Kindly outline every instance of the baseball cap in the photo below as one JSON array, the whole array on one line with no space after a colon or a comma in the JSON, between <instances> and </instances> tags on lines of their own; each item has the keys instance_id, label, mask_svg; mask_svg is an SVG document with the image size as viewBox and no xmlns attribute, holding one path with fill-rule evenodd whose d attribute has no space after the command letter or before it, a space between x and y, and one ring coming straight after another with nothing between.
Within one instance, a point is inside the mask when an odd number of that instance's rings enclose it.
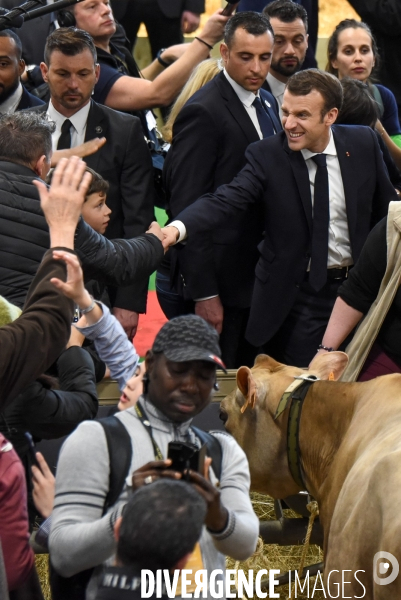
<instances>
[{"instance_id":1,"label":"baseball cap","mask_svg":"<svg viewBox=\"0 0 401 600\"><path fill-rule=\"evenodd\" d=\"M211 327L205 320L196 315L183 315L174 318L169 321L161 328L156 337L151 350L155 353L164 353L167 359L174 362L185 362L193 360L202 360L214 363L226 373L226 369L221 357L221 351L219 345L219 336L216 330Z\"/></svg>"}]
</instances>

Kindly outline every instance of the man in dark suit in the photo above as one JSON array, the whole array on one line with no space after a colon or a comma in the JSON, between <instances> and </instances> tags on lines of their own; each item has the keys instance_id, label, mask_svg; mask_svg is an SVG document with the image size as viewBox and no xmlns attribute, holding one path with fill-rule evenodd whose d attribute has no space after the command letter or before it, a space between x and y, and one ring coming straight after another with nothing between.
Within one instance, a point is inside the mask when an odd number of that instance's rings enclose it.
<instances>
[{"instance_id":1,"label":"man in dark suit","mask_svg":"<svg viewBox=\"0 0 401 600\"><path fill-rule=\"evenodd\" d=\"M45 52L45 63L41 64L43 77L49 86L51 98L50 103L39 110L46 111L50 119L56 122L56 130L52 137L54 149L62 149L72 147L99 136L105 137L107 142L98 152L86 158L87 164L109 182L108 204L112 212L106 235L111 239L122 237L127 239L145 232L153 218L153 176L150 156L138 118L115 111L91 101L91 95L99 73L99 67L96 63L96 49L90 36L85 31L70 29L58 29L48 37ZM130 337L135 334L139 313L145 312L148 280L143 278L137 284L116 290L112 299L113 311Z\"/></svg>"},{"instance_id":2,"label":"man in dark suit","mask_svg":"<svg viewBox=\"0 0 401 600\"><path fill-rule=\"evenodd\" d=\"M183 43L183 34L192 34L200 25L200 15L205 9L205 0L113 0L112 5L116 18L121 22L132 45L135 44L137 33L141 23L145 24L154 59L159 50L174 44Z\"/></svg>"},{"instance_id":3,"label":"man in dark suit","mask_svg":"<svg viewBox=\"0 0 401 600\"><path fill-rule=\"evenodd\" d=\"M255 203L263 205L265 236L260 248L261 256L255 270L256 277L247 332L248 341L256 345L266 345L268 352L278 360L300 366L307 366L321 342L339 286L358 257L371 227L386 214L389 202L398 198L389 180L375 134L369 127L333 125L342 101L342 88L337 79L324 72L313 69L295 74L289 81L284 95L283 110L284 132L252 145L246 152L246 165L232 182L207 195L177 216L177 222L164 229L166 246L179 239L223 226L232 216L242 214L248 205Z\"/></svg>"},{"instance_id":4,"label":"man in dark suit","mask_svg":"<svg viewBox=\"0 0 401 600\"><path fill-rule=\"evenodd\" d=\"M222 184L230 182L245 164L245 151L249 144L283 129L276 110L276 103L272 95L260 89L268 73L273 47L273 32L268 19L259 13L249 12L234 15L227 24L221 51L224 71L192 96L179 114L174 124L172 146L165 161L164 178L168 196L169 215L173 218L202 194L212 192ZM246 348L251 354L245 352L243 341L251 300L255 266L258 258L257 245L262 239L263 221L258 207L250 207L245 214L231 220L228 224L211 234L190 238L186 245L172 252L172 273L176 289L181 297L180 305L165 313L170 318L183 312L193 311L204 318L220 332L224 363L233 368L253 361L257 349ZM167 283L165 275L160 271L157 278L158 288ZM260 123L260 109L265 120ZM160 302L164 307L163 298L159 293Z\"/></svg>"},{"instance_id":5,"label":"man in dark suit","mask_svg":"<svg viewBox=\"0 0 401 600\"><path fill-rule=\"evenodd\" d=\"M21 83L20 78L25 69L25 63L22 57L22 46L19 37L10 29L0 31L0 61L1 65L0 72L0 114L13 113L16 111L27 109L44 104L41 100L28 92Z\"/></svg>"}]
</instances>

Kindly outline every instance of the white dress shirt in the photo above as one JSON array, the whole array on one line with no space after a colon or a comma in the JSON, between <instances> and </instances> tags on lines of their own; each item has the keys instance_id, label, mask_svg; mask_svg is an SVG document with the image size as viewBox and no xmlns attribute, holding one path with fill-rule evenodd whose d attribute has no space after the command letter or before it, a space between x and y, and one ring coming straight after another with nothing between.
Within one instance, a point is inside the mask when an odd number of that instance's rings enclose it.
<instances>
[{"instance_id":1,"label":"white dress shirt","mask_svg":"<svg viewBox=\"0 0 401 600\"><path fill-rule=\"evenodd\" d=\"M71 137L71 148L75 147L84 143L88 116L90 108L90 102L89 102L73 115L68 117L72 124L70 129ZM52 141L53 151L57 150L58 141L61 134L61 128L67 117L66 117L57 111L50 100L47 112L47 114L50 120L56 122L56 129L52 136Z\"/></svg>"},{"instance_id":2,"label":"white dress shirt","mask_svg":"<svg viewBox=\"0 0 401 600\"><path fill-rule=\"evenodd\" d=\"M17 88L0 106L0 114L4 115L7 114L13 114L16 110L18 106L22 96L23 90L21 83L20 82Z\"/></svg>"},{"instance_id":3,"label":"white dress shirt","mask_svg":"<svg viewBox=\"0 0 401 600\"><path fill-rule=\"evenodd\" d=\"M329 208L330 212L329 231L328 268L333 268L353 265L349 234L344 190L340 166L338 159L337 152L332 132L330 129L330 139L328 145L322 153L326 154L327 167L329 183ZM311 158L317 154L306 149L302 149L301 151L306 163L309 175L312 203L313 208L314 196L314 183L317 169L317 165Z\"/></svg>"},{"instance_id":4,"label":"white dress shirt","mask_svg":"<svg viewBox=\"0 0 401 600\"><path fill-rule=\"evenodd\" d=\"M280 81L276 78L269 72L266 78L266 80L270 87L272 95L276 98L278 104L279 110L279 114L281 120L282 117L282 111L281 107L283 102L283 98L286 84Z\"/></svg>"},{"instance_id":5,"label":"white dress shirt","mask_svg":"<svg viewBox=\"0 0 401 600\"><path fill-rule=\"evenodd\" d=\"M249 116L258 134L260 139L263 139L263 135L259 123L255 107L254 108L253 103L256 97L259 97L259 91L256 95L254 92L247 90L234 81L224 69L224 74L227 80L230 84L240 100Z\"/></svg>"}]
</instances>

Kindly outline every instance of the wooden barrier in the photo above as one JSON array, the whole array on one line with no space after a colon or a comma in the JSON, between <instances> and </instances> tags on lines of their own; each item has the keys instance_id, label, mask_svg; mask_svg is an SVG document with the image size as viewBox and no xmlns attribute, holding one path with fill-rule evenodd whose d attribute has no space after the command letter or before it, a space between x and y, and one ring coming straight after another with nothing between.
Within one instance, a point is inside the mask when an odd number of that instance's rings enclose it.
<instances>
[{"instance_id":1,"label":"wooden barrier","mask_svg":"<svg viewBox=\"0 0 401 600\"><path fill-rule=\"evenodd\" d=\"M121 394L119 390L117 382L114 380L104 380L97 385L99 401L100 406L109 406L116 405L118 402ZM213 398L213 403L219 403L223 398L234 390L236 386L236 369L231 369L226 373L217 370L217 381L219 385L219 391L215 392Z\"/></svg>"}]
</instances>

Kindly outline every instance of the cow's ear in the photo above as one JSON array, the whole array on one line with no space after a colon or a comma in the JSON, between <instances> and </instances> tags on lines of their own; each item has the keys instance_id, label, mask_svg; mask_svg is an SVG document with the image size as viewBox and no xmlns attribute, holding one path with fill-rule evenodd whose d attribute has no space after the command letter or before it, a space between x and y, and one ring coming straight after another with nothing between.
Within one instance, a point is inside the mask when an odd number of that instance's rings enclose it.
<instances>
[{"instance_id":1,"label":"cow's ear","mask_svg":"<svg viewBox=\"0 0 401 600\"><path fill-rule=\"evenodd\" d=\"M251 371L247 366L243 366L238 369L237 374L237 385L246 400L245 404L242 406L241 411L243 413L249 405L252 408L254 408L256 401L256 397L257 387Z\"/></svg>"},{"instance_id":2,"label":"cow's ear","mask_svg":"<svg viewBox=\"0 0 401 600\"><path fill-rule=\"evenodd\" d=\"M254 365L255 367L259 367L273 371L279 367L281 365L278 362L269 356L264 354L260 354L256 357Z\"/></svg>"},{"instance_id":3,"label":"cow's ear","mask_svg":"<svg viewBox=\"0 0 401 600\"><path fill-rule=\"evenodd\" d=\"M337 380L340 378L348 364L348 356L343 352L334 351L322 354L318 354L312 361L309 366L309 371L315 375L320 379L325 380L332 379Z\"/></svg>"}]
</instances>

